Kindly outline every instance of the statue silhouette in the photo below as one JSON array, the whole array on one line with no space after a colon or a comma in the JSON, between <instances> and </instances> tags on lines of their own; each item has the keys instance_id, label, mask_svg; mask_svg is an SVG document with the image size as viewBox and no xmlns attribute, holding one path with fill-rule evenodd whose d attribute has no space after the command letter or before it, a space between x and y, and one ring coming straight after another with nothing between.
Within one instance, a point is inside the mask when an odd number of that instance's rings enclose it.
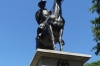
<instances>
[{"instance_id":1,"label":"statue silhouette","mask_svg":"<svg viewBox=\"0 0 100 66\"><path fill-rule=\"evenodd\" d=\"M54 0L54 3L52 11L48 11L45 7L44 9L46 2L47 1L43 1L41 0L41 2L39 2L38 6L41 8L38 12L37 10L35 17L36 15L36 21L38 22L39 26L37 30L36 45L36 49L39 48L43 49L47 49L56 50L56 48L55 44L58 42L60 46L60 51L62 51L63 50L62 45L64 45L65 44L63 40L62 39L63 32L65 21L63 17L62 16L62 9L61 8L62 0Z\"/></svg>"}]
</instances>

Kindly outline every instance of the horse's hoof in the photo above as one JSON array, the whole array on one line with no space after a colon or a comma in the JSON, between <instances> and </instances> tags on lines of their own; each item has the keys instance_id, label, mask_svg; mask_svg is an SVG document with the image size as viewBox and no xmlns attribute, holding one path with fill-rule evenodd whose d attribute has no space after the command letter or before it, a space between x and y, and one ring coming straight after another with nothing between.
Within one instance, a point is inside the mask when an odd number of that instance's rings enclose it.
<instances>
[{"instance_id":1,"label":"horse's hoof","mask_svg":"<svg viewBox=\"0 0 100 66\"><path fill-rule=\"evenodd\" d=\"M53 50L56 51L55 47Z\"/></svg>"},{"instance_id":2,"label":"horse's hoof","mask_svg":"<svg viewBox=\"0 0 100 66\"><path fill-rule=\"evenodd\" d=\"M61 43L63 44L61 45L65 45L65 43L63 39Z\"/></svg>"},{"instance_id":3,"label":"horse's hoof","mask_svg":"<svg viewBox=\"0 0 100 66\"><path fill-rule=\"evenodd\" d=\"M63 49L60 49L60 51L63 51Z\"/></svg>"}]
</instances>

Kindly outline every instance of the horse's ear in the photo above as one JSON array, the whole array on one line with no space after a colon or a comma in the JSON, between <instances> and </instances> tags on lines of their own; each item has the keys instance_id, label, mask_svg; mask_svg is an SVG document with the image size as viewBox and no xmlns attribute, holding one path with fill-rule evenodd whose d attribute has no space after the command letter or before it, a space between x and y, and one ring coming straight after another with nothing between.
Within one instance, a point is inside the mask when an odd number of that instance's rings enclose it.
<instances>
[{"instance_id":1,"label":"horse's ear","mask_svg":"<svg viewBox=\"0 0 100 66\"><path fill-rule=\"evenodd\" d=\"M61 1L63 2L64 0Z\"/></svg>"},{"instance_id":2,"label":"horse's ear","mask_svg":"<svg viewBox=\"0 0 100 66\"><path fill-rule=\"evenodd\" d=\"M52 13L52 11L49 11L50 16Z\"/></svg>"}]
</instances>

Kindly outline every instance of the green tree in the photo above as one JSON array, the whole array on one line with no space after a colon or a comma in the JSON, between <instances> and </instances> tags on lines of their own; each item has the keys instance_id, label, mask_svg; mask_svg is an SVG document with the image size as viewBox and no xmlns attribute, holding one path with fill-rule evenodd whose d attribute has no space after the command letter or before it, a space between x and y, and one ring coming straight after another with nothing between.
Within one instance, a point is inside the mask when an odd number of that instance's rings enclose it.
<instances>
[{"instance_id":1,"label":"green tree","mask_svg":"<svg viewBox=\"0 0 100 66\"><path fill-rule=\"evenodd\" d=\"M84 66L100 66L100 60L90 63L86 63Z\"/></svg>"},{"instance_id":2,"label":"green tree","mask_svg":"<svg viewBox=\"0 0 100 66\"><path fill-rule=\"evenodd\" d=\"M94 20L91 20L91 22L93 26L92 25L92 30L94 38L94 41L97 43L96 46L93 47L93 50L97 50L95 52L96 55L99 55L100 53L100 0L92 0L93 6L90 7L92 8L88 9L93 13L97 13L98 14L97 18L96 16Z\"/></svg>"}]
</instances>

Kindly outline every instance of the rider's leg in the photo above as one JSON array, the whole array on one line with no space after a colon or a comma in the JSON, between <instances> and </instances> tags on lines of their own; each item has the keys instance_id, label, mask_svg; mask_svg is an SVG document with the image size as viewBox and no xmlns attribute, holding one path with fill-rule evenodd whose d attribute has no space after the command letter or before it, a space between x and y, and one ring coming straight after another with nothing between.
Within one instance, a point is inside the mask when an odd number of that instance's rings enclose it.
<instances>
[{"instance_id":1,"label":"rider's leg","mask_svg":"<svg viewBox=\"0 0 100 66\"><path fill-rule=\"evenodd\" d=\"M41 23L38 28L37 31L37 35L36 39L39 40L40 40L44 27L44 23Z\"/></svg>"}]
</instances>

